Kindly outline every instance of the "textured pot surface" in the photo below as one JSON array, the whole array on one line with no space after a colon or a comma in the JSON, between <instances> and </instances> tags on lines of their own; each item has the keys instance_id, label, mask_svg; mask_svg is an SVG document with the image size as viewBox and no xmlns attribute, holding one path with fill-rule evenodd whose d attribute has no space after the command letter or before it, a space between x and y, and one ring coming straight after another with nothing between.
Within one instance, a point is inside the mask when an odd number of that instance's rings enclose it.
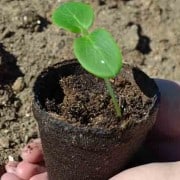
<instances>
[{"instance_id":1,"label":"textured pot surface","mask_svg":"<svg viewBox=\"0 0 180 180\"><path fill-rule=\"evenodd\" d=\"M87 179L92 180L104 180L111 177L123 169L129 159L133 154L139 148L155 121L160 97L159 91L154 81L138 69L133 67L131 69L129 65L124 65L127 69L123 68L121 75L133 84L139 87L147 98L153 100L149 110L144 117L133 124L125 127L116 131L109 131L101 128L81 127L77 127L64 121L61 121L57 115L50 113L45 110L45 102L52 93L58 93L63 90L58 85L59 78L62 76L67 76L75 72L76 67L79 67L75 60L65 61L47 69L40 74L35 84L34 89L35 96L33 106L33 113L38 123L48 172L50 180L70 180L74 179L83 180ZM141 81L145 82L143 86L139 86ZM62 101L62 97L60 95L58 101Z\"/></svg>"}]
</instances>

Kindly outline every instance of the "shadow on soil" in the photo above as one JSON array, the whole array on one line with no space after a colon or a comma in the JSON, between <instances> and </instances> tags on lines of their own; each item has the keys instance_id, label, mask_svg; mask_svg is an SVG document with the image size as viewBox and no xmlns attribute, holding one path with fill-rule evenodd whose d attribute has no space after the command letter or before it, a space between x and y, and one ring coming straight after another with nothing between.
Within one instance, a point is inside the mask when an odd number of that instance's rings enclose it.
<instances>
[{"instance_id":1,"label":"shadow on soil","mask_svg":"<svg viewBox=\"0 0 180 180\"><path fill-rule=\"evenodd\" d=\"M11 84L19 77L24 75L20 70L18 66L16 64L17 61L15 56L7 51L6 52L5 48L1 42L0 44L0 85L5 86L3 85Z\"/></svg>"},{"instance_id":2,"label":"shadow on soil","mask_svg":"<svg viewBox=\"0 0 180 180\"><path fill-rule=\"evenodd\" d=\"M149 54L151 52L151 48L150 45L151 41L149 37L145 35L143 35L141 26L139 25L137 25L138 29L138 33L139 39L138 43L136 47L137 50L143 54Z\"/></svg>"}]
</instances>

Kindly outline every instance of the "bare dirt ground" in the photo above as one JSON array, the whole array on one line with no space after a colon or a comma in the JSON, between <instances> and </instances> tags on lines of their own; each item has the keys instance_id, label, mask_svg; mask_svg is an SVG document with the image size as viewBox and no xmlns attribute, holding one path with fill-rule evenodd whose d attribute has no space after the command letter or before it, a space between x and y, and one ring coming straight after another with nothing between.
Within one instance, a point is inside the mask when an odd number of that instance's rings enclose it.
<instances>
[{"instance_id":1,"label":"bare dirt ground","mask_svg":"<svg viewBox=\"0 0 180 180\"><path fill-rule=\"evenodd\" d=\"M58 29L57 27L52 24L50 19L52 11L57 5L64 1L58 0L1 0L0 3L0 165L4 163L10 155L17 159L20 148L30 139L38 136L37 125L33 116L31 106L33 97L32 88L36 77L42 69L50 65L66 59L73 58L72 49L72 43L73 35ZM113 35L122 49L124 61L135 64L142 68L147 74L153 77L164 78L175 80L180 80L180 0L115 0L86 0L91 3L95 9L96 13L96 21L93 27L103 27L108 29Z\"/></svg>"}]
</instances>

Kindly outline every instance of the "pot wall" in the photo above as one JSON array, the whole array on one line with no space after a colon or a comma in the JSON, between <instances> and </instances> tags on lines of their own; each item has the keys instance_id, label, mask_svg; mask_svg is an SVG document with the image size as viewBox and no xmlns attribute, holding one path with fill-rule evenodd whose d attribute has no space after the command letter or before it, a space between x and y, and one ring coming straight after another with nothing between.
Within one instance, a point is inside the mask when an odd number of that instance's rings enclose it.
<instances>
[{"instance_id":1,"label":"pot wall","mask_svg":"<svg viewBox=\"0 0 180 180\"><path fill-rule=\"evenodd\" d=\"M157 88L153 95L154 102L150 111L142 121L141 120L133 125L126 128L126 130L112 132L100 129L81 127L76 127L58 118L56 114L46 112L44 105L44 101L48 96L48 92L51 91L55 92L53 88L53 83L56 87L56 81L59 77L59 75L67 74L71 73L74 68L73 66L79 65L73 61L66 61L64 67L60 68L63 63L56 65L40 74L35 84L34 90L35 94L35 99L33 105L33 112L38 124L41 138L48 172L50 180L70 180L75 179L82 180L86 179L93 180L101 180L108 179L122 170L127 163L129 159L137 150L141 145L145 138L148 132L152 127L155 121L158 108L159 98L159 92ZM54 82L48 80L53 74ZM71 69L66 71L67 66ZM142 76L137 78L143 80ZM132 76L127 75L128 79ZM152 84L154 83L150 78Z\"/></svg>"}]
</instances>

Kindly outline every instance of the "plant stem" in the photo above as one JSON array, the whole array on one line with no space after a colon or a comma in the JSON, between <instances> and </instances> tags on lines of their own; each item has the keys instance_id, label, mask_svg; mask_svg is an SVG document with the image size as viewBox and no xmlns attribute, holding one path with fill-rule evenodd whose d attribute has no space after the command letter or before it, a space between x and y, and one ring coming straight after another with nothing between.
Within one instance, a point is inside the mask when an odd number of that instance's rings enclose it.
<instances>
[{"instance_id":1,"label":"plant stem","mask_svg":"<svg viewBox=\"0 0 180 180\"><path fill-rule=\"evenodd\" d=\"M122 116L120 107L119 107L117 99L116 99L114 91L109 80L110 79L104 79L105 83L106 86L109 93L111 97L116 111L117 117L121 117Z\"/></svg>"},{"instance_id":2,"label":"plant stem","mask_svg":"<svg viewBox=\"0 0 180 180\"><path fill-rule=\"evenodd\" d=\"M87 30L83 28L81 30L81 36L83 37L89 34L88 30Z\"/></svg>"}]
</instances>

